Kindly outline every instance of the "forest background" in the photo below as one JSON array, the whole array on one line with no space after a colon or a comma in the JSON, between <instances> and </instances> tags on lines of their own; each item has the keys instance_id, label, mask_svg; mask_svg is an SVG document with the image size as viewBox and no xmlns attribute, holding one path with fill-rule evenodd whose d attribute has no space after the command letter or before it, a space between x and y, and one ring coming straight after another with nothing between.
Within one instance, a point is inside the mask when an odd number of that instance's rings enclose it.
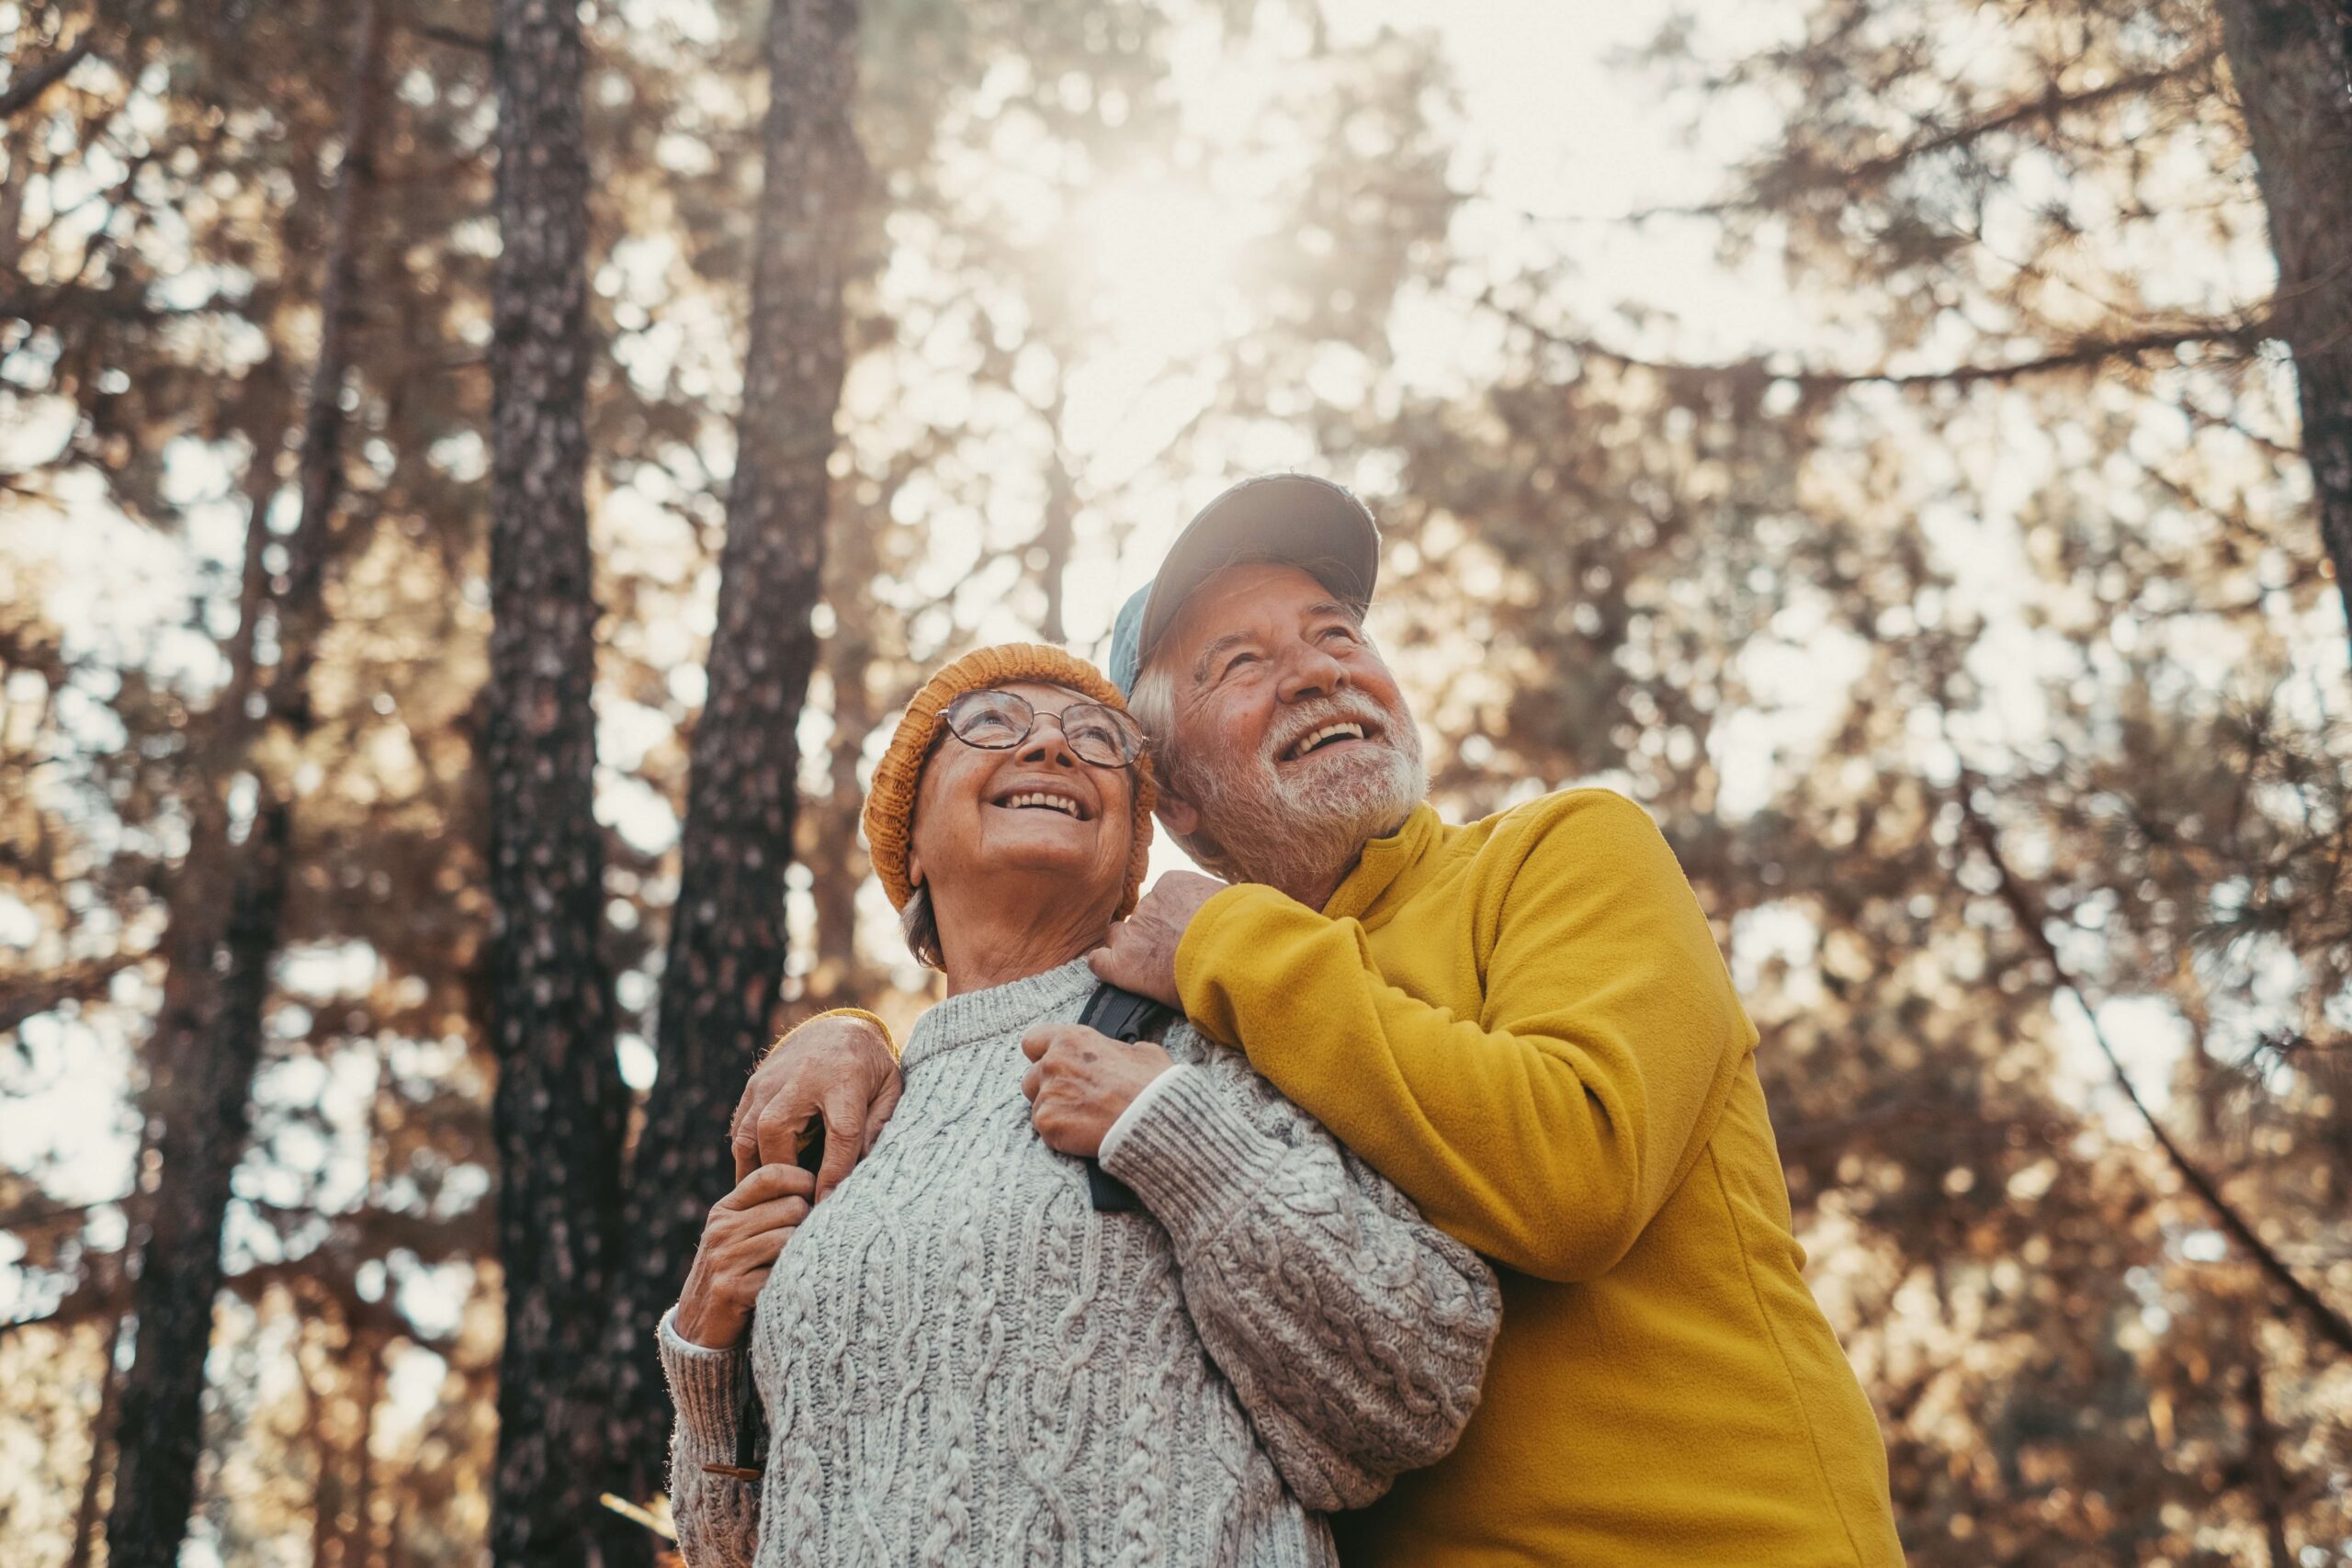
<instances>
[{"instance_id":1,"label":"forest background","mask_svg":"<svg viewBox=\"0 0 2352 1568\"><path fill-rule=\"evenodd\" d=\"M644 1562L653 1541L594 1503L658 1490L665 1410L646 1351L727 1165L725 1115L758 1049L795 1018L852 1001L907 1021L929 998L857 847L860 789L899 707L925 671L973 643L1027 636L1100 652L1112 612L1197 504L1241 474L1297 466L1356 486L1386 532L1380 635L1426 722L1442 806L1469 815L1577 781L1623 789L1658 817L1711 915L1750 1009L1813 1282L1882 1415L1905 1541L1920 1564L2330 1564L2352 1554L2352 763L2345 592L2352 570L2352 21L2315 0L1702 0L1696 9L1494 0L0 0L0 1539L18 1564Z\"/></svg>"}]
</instances>

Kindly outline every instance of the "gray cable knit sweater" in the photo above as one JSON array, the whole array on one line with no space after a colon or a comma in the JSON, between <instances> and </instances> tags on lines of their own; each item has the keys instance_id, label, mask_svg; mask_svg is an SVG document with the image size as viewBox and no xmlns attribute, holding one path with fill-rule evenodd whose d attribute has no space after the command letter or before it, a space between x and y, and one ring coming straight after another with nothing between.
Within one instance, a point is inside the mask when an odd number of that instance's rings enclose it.
<instances>
[{"instance_id":1,"label":"gray cable knit sweater","mask_svg":"<svg viewBox=\"0 0 2352 1568\"><path fill-rule=\"evenodd\" d=\"M1177 1062L1196 1064L1138 1109L1105 1160L1150 1213L1095 1212L1080 1163L1046 1149L1029 1121L1019 1037L1034 1022L1075 1020L1096 982L1082 960L1009 985L951 998L924 1013L904 1048L905 1096L872 1152L796 1233L762 1291L747 1350L695 1348L662 1322L661 1350L676 1404L672 1500L689 1568L983 1563L1324 1565L1335 1560L1319 1511L1369 1503L1398 1474L1448 1451L1472 1411L1501 1308L1492 1272L1230 1053L1179 1025L1164 1043ZM705 1472L734 1457L734 1379L747 1352L774 1435L764 1476L747 1482Z\"/></svg>"}]
</instances>

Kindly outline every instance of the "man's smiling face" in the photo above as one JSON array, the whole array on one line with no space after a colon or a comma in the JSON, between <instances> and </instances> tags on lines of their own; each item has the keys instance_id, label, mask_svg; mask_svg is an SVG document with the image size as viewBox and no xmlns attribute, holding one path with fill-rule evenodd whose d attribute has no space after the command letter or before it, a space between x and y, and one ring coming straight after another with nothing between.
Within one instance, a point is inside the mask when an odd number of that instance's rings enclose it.
<instances>
[{"instance_id":1,"label":"man's smiling face","mask_svg":"<svg viewBox=\"0 0 2352 1568\"><path fill-rule=\"evenodd\" d=\"M1264 563L1227 567L1195 589L1155 650L1144 682L1165 684L1165 713L1138 713L1169 728L1161 740L1168 778L1159 815L1203 859L1228 875L1272 884L1298 897L1342 875L1367 840L1393 831L1427 791L1419 737L1393 676L1364 637L1354 613L1310 573L1293 565ZM1158 709L1159 694L1138 688L1138 709Z\"/></svg>"}]
</instances>

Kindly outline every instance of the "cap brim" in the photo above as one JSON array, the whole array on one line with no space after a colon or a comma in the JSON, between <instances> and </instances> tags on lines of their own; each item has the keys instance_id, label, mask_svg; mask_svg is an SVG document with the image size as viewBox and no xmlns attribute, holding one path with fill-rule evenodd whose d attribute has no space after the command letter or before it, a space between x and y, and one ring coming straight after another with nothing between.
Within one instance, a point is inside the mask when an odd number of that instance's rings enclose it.
<instances>
[{"instance_id":1,"label":"cap brim","mask_svg":"<svg viewBox=\"0 0 2352 1568\"><path fill-rule=\"evenodd\" d=\"M1218 570L1236 564L1268 562L1291 564L1306 570L1360 615L1369 606L1376 584L1380 536L1370 513L1351 492L1328 480L1304 475L1274 475L1243 481L1223 492L1195 515L1170 550L1153 581L1139 629L1137 663L1145 663L1192 593Z\"/></svg>"}]
</instances>

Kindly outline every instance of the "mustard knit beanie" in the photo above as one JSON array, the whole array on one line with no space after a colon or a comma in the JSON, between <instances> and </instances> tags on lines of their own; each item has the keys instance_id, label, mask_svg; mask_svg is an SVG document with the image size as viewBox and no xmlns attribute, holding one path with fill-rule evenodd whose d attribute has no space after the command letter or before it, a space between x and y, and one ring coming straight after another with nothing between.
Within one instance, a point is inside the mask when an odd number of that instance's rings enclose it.
<instances>
[{"instance_id":1,"label":"mustard knit beanie","mask_svg":"<svg viewBox=\"0 0 2352 1568\"><path fill-rule=\"evenodd\" d=\"M874 866L895 908L903 909L913 893L907 874L911 823L922 772L944 707L967 692L1026 681L1062 686L1124 715L1127 710L1120 693L1095 666L1060 649L1044 644L1012 643L973 650L935 672L911 700L875 772L862 817ZM1125 888L1115 918L1125 919L1135 907L1148 865L1156 795L1148 752L1136 760L1132 805L1133 838Z\"/></svg>"}]
</instances>

